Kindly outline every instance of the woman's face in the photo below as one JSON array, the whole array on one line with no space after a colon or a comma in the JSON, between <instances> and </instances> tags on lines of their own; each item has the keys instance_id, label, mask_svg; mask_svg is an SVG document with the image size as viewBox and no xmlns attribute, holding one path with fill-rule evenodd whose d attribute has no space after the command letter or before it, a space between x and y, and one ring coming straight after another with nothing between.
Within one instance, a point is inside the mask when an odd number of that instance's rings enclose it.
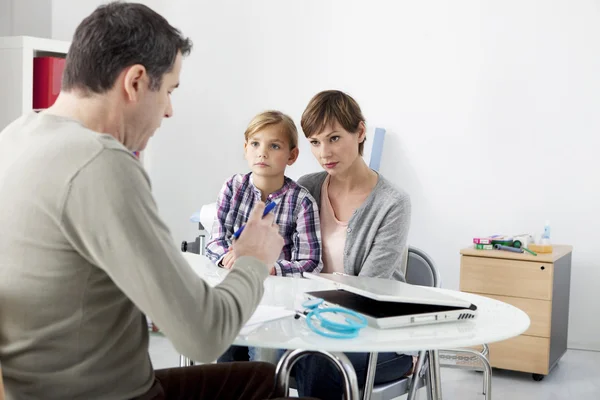
<instances>
[{"instance_id":1,"label":"woman's face","mask_svg":"<svg viewBox=\"0 0 600 400\"><path fill-rule=\"evenodd\" d=\"M359 152L359 143L363 142L365 138L366 128L363 122L360 123L356 133L347 132L337 121L334 124L326 128L321 132L310 137L311 150L316 159L329 174L334 175L339 175L344 174L355 161L360 157Z\"/></svg>"}]
</instances>

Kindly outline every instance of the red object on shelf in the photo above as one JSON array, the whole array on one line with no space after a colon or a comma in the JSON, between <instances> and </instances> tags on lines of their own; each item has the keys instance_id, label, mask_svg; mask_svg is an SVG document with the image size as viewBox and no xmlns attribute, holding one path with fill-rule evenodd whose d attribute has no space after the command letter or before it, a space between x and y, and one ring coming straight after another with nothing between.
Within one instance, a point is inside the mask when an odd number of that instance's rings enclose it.
<instances>
[{"instance_id":1,"label":"red object on shelf","mask_svg":"<svg viewBox=\"0 0 600 400\"><path fill-rule=\"evenodd\" d=\"M33 96L33 109L44 109L50 107L54 103L60 92L62 77L65 65L65 59L56 57L34 57Z\"/></svg>"}]
</instances>

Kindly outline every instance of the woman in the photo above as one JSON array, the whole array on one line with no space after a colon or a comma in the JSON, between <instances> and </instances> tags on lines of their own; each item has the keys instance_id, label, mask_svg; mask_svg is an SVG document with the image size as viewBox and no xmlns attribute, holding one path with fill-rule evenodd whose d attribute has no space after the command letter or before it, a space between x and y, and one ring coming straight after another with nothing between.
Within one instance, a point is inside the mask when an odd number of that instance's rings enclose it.
<instances>
[{"instance_id":1,"label":"woman","mask_svg":"<svg viewBox=\"0 0 600 400\"><path fill-rule=\"evenodd\" d=\"M366 132L365 120L359 106L353 98L341 91L324 91L313 97L302 116L301 125L305 135L310 142L313 154L326 171L304 176L297 182L307 188L318 203L320 212L323 262L323 273L339 272L351 275L386 278L405 281L401 268L405 252L411 212L410 198L406 193L396 188L382 176L369 168L362 157ZM341 376L330 362L319 356L307 356L296 365L296 378L300 396L312 396L324 399L342 399ZM413 363L412 357L393 353L383 353L378 356L375 384L389 382L398 379L411 371ZM366 353L351 353L347 355L354 366L360 385L364 385L367 357Z\"/></svg>"}]
</instances>

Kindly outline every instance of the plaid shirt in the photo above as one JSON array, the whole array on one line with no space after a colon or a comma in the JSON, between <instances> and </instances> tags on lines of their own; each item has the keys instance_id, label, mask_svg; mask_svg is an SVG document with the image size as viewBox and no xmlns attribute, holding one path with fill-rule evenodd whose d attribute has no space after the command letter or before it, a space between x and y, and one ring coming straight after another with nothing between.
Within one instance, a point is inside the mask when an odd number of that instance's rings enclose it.
<instances>
[{"instance_id":1,"label":"plaid shirt","mask_svg":"<svg viewBox=\"0 0 600 400\"><path fill-rule=\"evenodd\" d=\"M299 275L305 272L318 272L322 270L320 228L319 215L317 203L305 188L299 185L289 178L285 177L284 184L282 188L268 196L267 202L280 198L280 202L273 211L277 223L284 241L282 252L275 266L276 275L284 276L291 275ZM226 181L217 199L217 215L213 224L211 237L206 246L206 256L216 263L231 245L233 233L248 220L251 211L256 203L261 200L261 191L254 186L250 173L244 175L238 174Z\"/></svg>"}]
</instances>

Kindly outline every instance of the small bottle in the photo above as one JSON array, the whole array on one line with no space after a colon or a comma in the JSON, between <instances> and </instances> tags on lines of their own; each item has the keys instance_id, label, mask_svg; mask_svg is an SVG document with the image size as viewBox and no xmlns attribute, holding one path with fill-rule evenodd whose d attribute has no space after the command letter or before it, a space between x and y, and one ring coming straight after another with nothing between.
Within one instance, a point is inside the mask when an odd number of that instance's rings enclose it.
<instances>
[{"instance_id":1,"label":"small bottle","mask_svg":"<svg viewBox=\"0 0 600 400\"><path fill-rule=\"evenodd\" d=\"M542 237L542 244L550 244L550 230L551 232L550 226L550 222L547 220L544 227L544 231Z\"/></svg>"},{"instance_id":2,"label":"small bottle","mask_svg":"<svg viewBox=\"0 0 600 400\"><path fill-rule=\"evenodd\" d=\"M535 252L540 253L553 253L553 247L550 240L551 229L550 228L550 222L547 220L545 224L543 233L540 238L539 242L529 245L529 249Z\"/></svg>"}]
</instances>

